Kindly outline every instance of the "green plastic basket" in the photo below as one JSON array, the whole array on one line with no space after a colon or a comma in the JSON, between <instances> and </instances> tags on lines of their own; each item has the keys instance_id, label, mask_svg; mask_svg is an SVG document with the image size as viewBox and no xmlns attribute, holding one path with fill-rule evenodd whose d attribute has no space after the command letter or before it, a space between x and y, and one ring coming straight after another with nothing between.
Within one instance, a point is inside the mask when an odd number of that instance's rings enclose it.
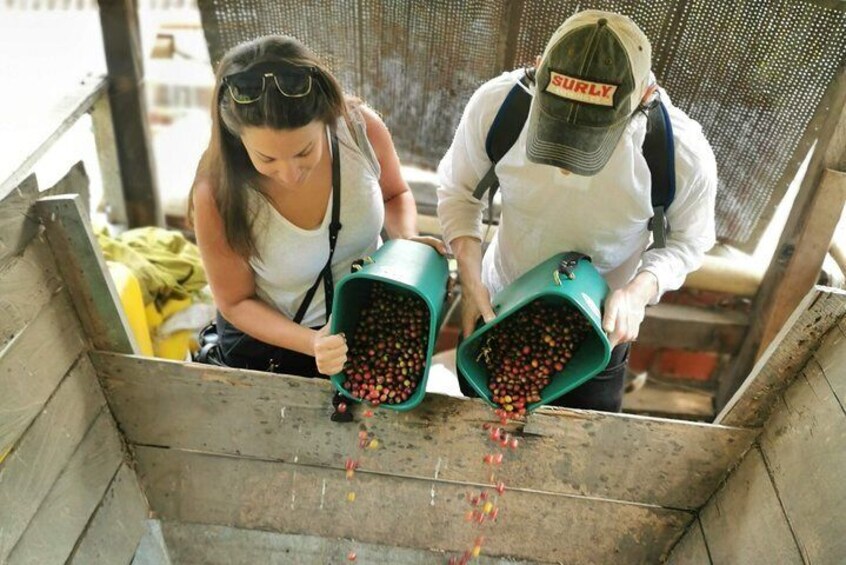
<instances>
[{"instance_id":1,"label":"green plastic basket","mask_svg":"<svg viewBox=\"0 0 846 565\"><path fill-rule=\"evenodd\" d=\"M381 282L391 287L394 291L415 295L424 301L429 311L429 333L424 372L414 392L406 401L396 404L382 404L387 408L403 411L416 407L424 397L429 368L440 326L445 313L444 309L449 273L447 260L429 245L408 240L390 240L378 249L371 258L366 258L360 269L342 278L336 285L332 311L332 333L344 332L351 335L357 325L361 311L370 294L370 288L373 282ZM343 387L345 377L342 372L331 376L331 381L336 389L350 400L362 402Z\"/></svg>"},{"instance_id":2,"label":"green plastic basket","mask_svg":"<svg viewBox=\"0 0 846 565\"><path fill-rule=\"evenodd\" d=\"M486 333L522 308L537 300L548 303L565 305L576 309L587 319L594 331L589 333L562 372L553 375L549 384L541 392L541 400L526 407L529 412L571 391L604 369L610 360L611 346L603 330L601 307L609 290L606 282L585 256L571 253L561 253L550 258L526 273L493 297L492 303L497 315L493 321L478 328L458 347L457 362L459 371L480 396L492 406L496 406L487 385L489 377L488 371L476 360Z\"/></svg>"}]
</instances>

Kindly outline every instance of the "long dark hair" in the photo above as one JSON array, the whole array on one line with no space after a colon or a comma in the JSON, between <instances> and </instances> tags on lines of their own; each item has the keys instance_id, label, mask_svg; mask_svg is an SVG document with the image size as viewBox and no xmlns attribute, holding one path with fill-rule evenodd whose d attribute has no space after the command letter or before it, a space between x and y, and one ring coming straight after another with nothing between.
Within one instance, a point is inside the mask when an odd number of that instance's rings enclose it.
<instances>
[{"instance_id":1,"label":"long dark hair","mask_svg":"<svg viewBox=\"0 0 846 565\"><path fill-rule=\"evenodd\" d=\"M212 109L212 128L209 146L200 163L197 176L211 181L215 203L224 224L226 240L231 248L246 259L258 253L252 235L252 218L249 211L247 190L256 190L259 173L255 170L239 136L245 127L267 127L275 129L296 129L318 120L334 128L338 119L342 117L349 122L345 98L339 83L311 51L296 39L281 34L263 37L235 46L224 55L217 68ZM312 91L306 96L298 98L286 97L270 84L266 87L260 99L250 104L236 104L222 81L223 77L268 62L315 68ZM189 220L193 220L193 188L188 213Z\"/></svg>"}]
</instances>

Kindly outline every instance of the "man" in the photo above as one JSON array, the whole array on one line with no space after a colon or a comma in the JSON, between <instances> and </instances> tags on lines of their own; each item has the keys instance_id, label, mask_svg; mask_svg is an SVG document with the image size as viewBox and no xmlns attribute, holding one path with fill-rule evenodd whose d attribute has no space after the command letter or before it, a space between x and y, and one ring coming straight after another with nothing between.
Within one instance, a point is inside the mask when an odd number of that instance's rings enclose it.
<instances>
[{"instance_id":1,"label":"man","mask_svg":"<svg viewBox=\"0 0 846 565\"><path fill-rule=\"evenodd\" d=\"M528 118L517 140L494 168L501 186L502 212L496 235L482 258L482 204L472 193L492 164L485 151L486 136L507 94L524 74L523 70L506 73L482 85L469 100L450 148L439 165L438 213L444 235L458 262L463 291L463 332L468 336L480 316L486 323L495 317L490 297L539 263L562 251L578 251L589 256L612 290L606 300L603 325L614 348L606 370L553 403L558 405L619 412L629 343L636 338L648 304L656 304L663 293L680 287L687 274L700 266L705 252L714 244L714 207L717 178L713 153L698 124L670 104L666 93L657 89L651 74L651 45L641 30L627 17L609 12L583 11L566 20L550 39L530 84L532 99ZM671 229L663 248L650 250L651 178L642 150L647 120L642 108L658 95L668 110L674 133L676 193L667 215ZM466 395L473 391L461 380Z\"/></svg>"}]
</instances>

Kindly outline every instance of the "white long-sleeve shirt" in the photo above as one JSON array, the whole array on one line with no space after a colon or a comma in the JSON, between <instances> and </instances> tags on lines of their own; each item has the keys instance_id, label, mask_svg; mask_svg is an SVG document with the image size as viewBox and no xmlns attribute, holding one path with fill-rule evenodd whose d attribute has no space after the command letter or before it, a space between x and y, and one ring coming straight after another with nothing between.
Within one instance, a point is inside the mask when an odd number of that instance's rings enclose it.
<instances>
[{"instance_id":1,"label":"white long-sleeve shirt","mask_svg":"<svg viewBox=\"0 0 846 565\"><path fill-rule=\"evenodd\" d=\"M589 255L612 289L622 288L640 271L652 272L658 281L658 299L664 292L681 287L687 274L700 266L705 252L715 244L714 212L717 177L714 155L698 124L672 105L665 91L660 96L668 109L673 126L675 149L676 195L667 213L671 228L665 248L646 251L652 240L647 225L653 214L651 202L651 176L641 150L646 130L646 116L639 114L632 118L606 166L598 174L589 177L563 173L555 167L530 162L526 155L526 124L516 142L496 165L502 201L502 213L496 234L482 261L482 281L493 295L531 268L559 252L576 251ZM473 197L474 189L491 165L485 151L485 142L489 129L505 97L524 72L519 69L488 81L475 92L466 107L451 146L439 165L438 214L447 243L463 235L482 239L483 203Z\"/></svg>"}]
</instances>

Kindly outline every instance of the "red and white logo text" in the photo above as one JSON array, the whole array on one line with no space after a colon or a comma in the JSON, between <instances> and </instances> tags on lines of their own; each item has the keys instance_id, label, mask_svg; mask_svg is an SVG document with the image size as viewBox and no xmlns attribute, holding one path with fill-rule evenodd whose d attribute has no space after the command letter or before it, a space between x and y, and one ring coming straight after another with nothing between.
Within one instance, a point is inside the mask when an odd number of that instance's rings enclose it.
<instances>
[{"instance_id":1,"label":"red and white logo text","mask_svg":"<svg viewBox=\"0 0 846 565\"><path fill-rule=\"evenodd\" d=\"M604 84L571 77L551 71L550 80L545 90L550 93L562 98L597 105L612 107L614 94L617 89L617 85Z\"/></svg>"}]
</instances>

